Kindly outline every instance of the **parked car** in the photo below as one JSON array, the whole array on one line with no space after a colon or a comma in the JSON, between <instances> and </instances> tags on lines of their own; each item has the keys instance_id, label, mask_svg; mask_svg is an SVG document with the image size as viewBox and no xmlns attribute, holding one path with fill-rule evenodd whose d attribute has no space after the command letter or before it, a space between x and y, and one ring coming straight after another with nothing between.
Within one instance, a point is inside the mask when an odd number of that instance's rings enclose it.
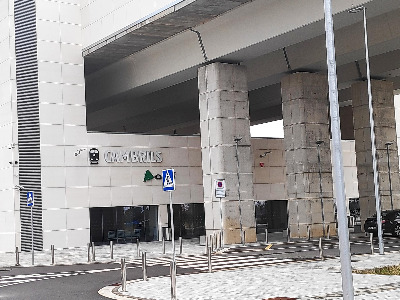
<instances>
[{"instance_id":1,"label":"parked car","mask_svg":"<svg viewBox=\"0 0 400 300\"><path fill-rule=\"evenodd\" d=\"M382 214L382 226L383 234L391 234L400 237L400 210L385 210L387 211L382 211L381 216ZM377 235L378 230L377 227L377 218L375 213L372 217L367 218L364 224L364 228L365 232L374 233L372 234Z\"/></svg>"}]
</instances>

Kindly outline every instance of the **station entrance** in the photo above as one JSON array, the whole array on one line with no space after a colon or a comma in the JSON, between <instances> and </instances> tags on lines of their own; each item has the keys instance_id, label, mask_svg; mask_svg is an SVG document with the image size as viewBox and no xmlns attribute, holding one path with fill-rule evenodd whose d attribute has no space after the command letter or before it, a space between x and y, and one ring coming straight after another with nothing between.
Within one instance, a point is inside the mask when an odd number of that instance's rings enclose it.
<instances>
[{"instance_id":1,"label":"station entrance","mask_svg":"<svg viewBox=\"0 0 400 300\"><path fill-rule=\"evenodd\" d=\"M153 205L146 205L144 206L105 207L100 207L90 208L90 236L91 242L100 243L109 243L110 241L121 242L134 242L138 239L141 241L149 241L158 240L158 218L157 220L158 207Z\"/></svg>"}]
</instances>

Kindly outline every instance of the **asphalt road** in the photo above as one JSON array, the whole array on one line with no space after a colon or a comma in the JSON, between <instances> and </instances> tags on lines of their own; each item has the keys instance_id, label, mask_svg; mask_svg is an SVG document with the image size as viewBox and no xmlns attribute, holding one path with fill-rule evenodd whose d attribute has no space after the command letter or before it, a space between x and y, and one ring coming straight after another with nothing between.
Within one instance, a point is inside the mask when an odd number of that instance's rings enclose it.
<instances>
[{"instance_id":1,"label":"asphalt road","mask_svg":"<svg viewBox=\"0 0 400 300\"><path fill-rule=\"evenodd\" d=\"M0 300L7 299L16 299L20 300L31 299L37 300L68 299L106 299L98 294L98 290L105 286L118 283L121 279L119 264L91 264L87 265L16 268L0 271ZM269 249L265 251L265 245L233 248L223 254L227 256L237 256L256 255L278 258L289 258L297 260L310 259L319 259L318 241L299 241L291 243L275 244ZM351 254L359 254L370 253L369 238L359 236L351 240ZM338 239L324 240L324 257L339 257ZM385 237L385 251L400 251L400 238ZM169 267L157 265L148 268L148 277L168 275ZM142 274L141 268L128 265L127 276L128 280L141 278ZM178 273L190 273L199 271L191 268L180 269L178 263ZM11 286L3 286L8 283L19 283ZM375 238L375 250L377 253L377 242Z\"/></svg>"}]
</instances>

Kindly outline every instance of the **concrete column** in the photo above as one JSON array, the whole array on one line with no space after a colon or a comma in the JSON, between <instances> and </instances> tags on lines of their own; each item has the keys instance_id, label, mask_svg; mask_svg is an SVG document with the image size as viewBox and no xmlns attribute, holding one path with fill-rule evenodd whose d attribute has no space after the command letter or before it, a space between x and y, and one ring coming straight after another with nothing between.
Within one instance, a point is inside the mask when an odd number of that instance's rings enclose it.
<instances>
[{"instance_id":1,"label":"concrete column","mask_svg":"<svg viewBox=\"0 0 400 300\"><path fill-rule=\"evenodd\" d=\"M336 233L335 228L331 156L327 93L328 95L327 79L325 75L306 73L295 73L287 76L281 80L285 151L286 163L286 173L288 202L289 226L291 237L306 237L308 228L310 228L312 237L322 237L325 223L325 234L328 224L331 236ZM321 171L322 185L322 210L320 194L320 183L317 141L324 141L320 146Z\"/></svg>"},{"instance_id":2,"label":"concrete column","mask_svg":"<svg viewBox=\"0 0 400 300\"><path fill-rule=\"evenodd\" d=\"M247 242L252 242L256 240L254 200L252 167L253 159L251 152L248 93L246 70L243 66L218 63L213 63L199 69L198 75L199 85L199 99L203 177L206 233L210 234L221 229L220 201L215 197L214 186L214 179L226 179L226 198L222 199L223 232L225 244L241 243L240 218ZM240 209L239 202L236 149L234 140L236 136L242 138L238 144L238 149L240 188Z\"/></svg>"},{"instance_id":3,"label":"concrete column","mask_svg":"<svg viewBox=\"0 0 400 300\"><path fill-rule=\"evenodd\" d=\"M390 191L387 154L385 143L389 142L394 142L389 147L389 156L391 175L393 198L393 205L395 209L400 207L399 165L395 115L394 102L393 83L385 81L372 80L372 94L376 141L378 171L379 191L381 200L382 210L387 210L391 209ZM371 216L376 212L375 201L372 157L368 100L367 82L358 82L352 85L352 98L355 138L357 173L359 190L361 222L363 224L367 217Z\"/></svg>"}]
</instances>

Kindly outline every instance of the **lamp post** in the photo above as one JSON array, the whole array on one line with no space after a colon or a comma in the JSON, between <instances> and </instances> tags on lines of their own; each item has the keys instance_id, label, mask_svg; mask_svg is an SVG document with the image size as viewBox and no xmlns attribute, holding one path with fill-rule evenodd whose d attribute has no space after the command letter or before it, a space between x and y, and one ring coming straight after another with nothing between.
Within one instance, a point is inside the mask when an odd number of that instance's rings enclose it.
<instances>
[{"instance_id":1,"label":"lamp post","mask_svg":"<svg viewBox=\"0 0 400 300\"><path fill-rule=\"evenodd\" d=\"M390 196L391 210L393 210L393 200L392 189L391 174L390 163L389 146L393 144L393 142L388 142L386 143L385 143L387 154L388 173L389 185Z\"/></svg>"},{"instance_id":2,"label":"lamp post","mask_svg":"<svg viewBox=\"0 0 400 300\"><path fill-rule=\"evenodd\" d=\"M322 187L322 173L321 162L320 149L320 145L324 143L324 141L320 140L318 140L317 142L316 140L318 157L319 173L319 187L320 197L321 211L323 230L323 235L325 238L325 222L324 211Z\"/></svg>"},{"instance_id":3,"label":"lamp post","mask_svg":"<svg viewBox=\"0 0 400 300\"><path fill-rule=\"evenodd\" d=\"M244 242L243 230L242 221L241 201L240 186L240 179L239 174L240 170L238 152L238 144L242 139L242 137L236 137L234 138L236 154L237 166L237 178L238 182L237 186L238 190L239 211L239 218L240 228L241 244L245 243Z\"/></svg>"},{"instance_id":4,"label":"lamp post","mask_svg":"<svg viewBox=\"0 0 400 300\"><path fill-rule=\"evenodd\" d=\"M325 29L326 35L327 64L328 72L329 97L330 109L332 144L332 158L334 166L334 181L336 193L336 199L338 220L339 242L342 282L343 296L343 300L354 300L354 291L352 275L351 259L349 237L347 222L346 201L344 187L344 178L343 163L341 143L340 120L339 112L338 93L336 67L333 24L332 5L332 0L324 0Z\"/></svg>"},{"instance_id":5,"label":"lamp post","mask_svg":"<svg viewBox=\"0 0 400 300\"><path fill-rule=\"evenodd\" d=\"M376 151L376 141L374 129L373 107L372 104L372 92L371 83L370 66L369 57L368 38L367 27L366 14L366 10L365 6L360 6L349 10L350 13L354 13L363 12L364 38L365 45L366 67L367 71L368 93L369 115L370 129L372 154L373 166L374 182L375 196L377 219L378 235L379 245L379 251L381 255L384 254L384 247L382 235L383 231L382 230L381 203L380 202L379 187L377 166Z\"/></svg>"}]
</instances>

